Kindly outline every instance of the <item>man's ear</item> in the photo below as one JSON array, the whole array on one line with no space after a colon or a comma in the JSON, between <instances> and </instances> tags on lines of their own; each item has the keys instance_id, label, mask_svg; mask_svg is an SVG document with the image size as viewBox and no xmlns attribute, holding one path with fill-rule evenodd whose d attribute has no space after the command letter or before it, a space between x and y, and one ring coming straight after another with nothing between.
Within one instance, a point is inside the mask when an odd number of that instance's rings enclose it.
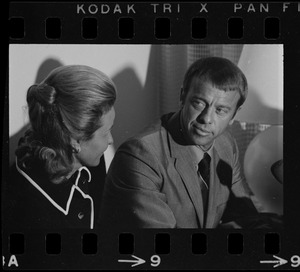
<instances>
[{"instance_id":1,"label":"man's ear","mask_svg":"<svg viewBox=\"0 0 300 272\"><path fill-rule=\"evenodd\" d=\"M229 123L229 125L232 125L235 119L237 112L241 109L241 105L238 109L237 108L232 118Z\"/></svg>"},{"instance_id":2,"label":"man's ear","mask_svg":"<svg viewBox=\"0 0 300 272\"><path fill-rule=\"evenodd\" d=\"M185 97L186 95L184 91L183 87L181 87L180 97L180 101L181 107L184 103Z\"/></svg>"}]
</instances>

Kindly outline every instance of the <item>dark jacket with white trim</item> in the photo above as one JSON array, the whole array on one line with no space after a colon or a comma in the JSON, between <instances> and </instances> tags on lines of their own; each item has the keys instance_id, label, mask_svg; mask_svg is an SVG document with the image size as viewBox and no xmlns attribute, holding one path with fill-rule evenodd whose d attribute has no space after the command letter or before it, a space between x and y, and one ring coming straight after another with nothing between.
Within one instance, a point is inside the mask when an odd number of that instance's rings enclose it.
<instances>
[{"instance_id":1,"label":"dark jacket with white trim","mask_svg":"<svg viewBox=\"0 0 300 272\"><path fill-rule=\"evenodd\" d=\"M103 186L106 173L104 158L103 156L98 167L83 167L76 171L68 181L61 184L54 184L47 179L47 175L38 166L31 170L25 170L17 163L10 169L8 178L5 181L2 202L2 211L3 227L9 230L38 229L66 229L73 228L94 229L98 228L97 221L97 216L99 212Z\"/></svg>"}]
</instances>

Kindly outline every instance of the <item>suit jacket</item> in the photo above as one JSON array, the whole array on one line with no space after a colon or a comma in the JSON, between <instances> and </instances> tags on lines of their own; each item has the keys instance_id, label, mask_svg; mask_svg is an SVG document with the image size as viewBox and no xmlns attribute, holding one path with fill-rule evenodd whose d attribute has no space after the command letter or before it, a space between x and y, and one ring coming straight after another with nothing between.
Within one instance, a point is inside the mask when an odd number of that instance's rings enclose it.
<instances>
[{"instance_id":1,"label":"suit jacket","mask_svg":"<svg viewBox=\"0 0 300 272\"><path fill-rule=\"evenodd\" d=\"M109 169L104 189L102 206L100 217L101 223L109 227L130 228L216 228L222 220L232 220L246 214L255 215L257 211L251 200L251 193L245 181L240 174L240 167L238 157L238 150L235 142L228 132L223 133L215 141L213 148L213 158L211 162L210 185L207 217L205 221L204 216L201 191L197 171L193 162L193 155L190 147L185 142L180 131L179 113L162 116L160 121L140 135L127 140L117 151Z\"/></svg>"}]
</instances>

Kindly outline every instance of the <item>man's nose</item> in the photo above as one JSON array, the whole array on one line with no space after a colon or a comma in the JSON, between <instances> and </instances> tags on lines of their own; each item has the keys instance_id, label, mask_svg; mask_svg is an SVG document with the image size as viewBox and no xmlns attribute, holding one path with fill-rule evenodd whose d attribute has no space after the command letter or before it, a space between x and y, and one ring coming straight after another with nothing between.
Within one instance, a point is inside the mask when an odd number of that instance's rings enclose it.
<instances>
[{"instance_id":1,"label":"man's nose","mask_svg":"<svg viewBox=\"0 0 300 272\"><path fill-rule=\"evenodd\" d=\"M213 112L212 108L208 107L207 107L198 115L197 120L198 122L204 124L211 124L213 119Z\"/></svg>"}]
</instances>

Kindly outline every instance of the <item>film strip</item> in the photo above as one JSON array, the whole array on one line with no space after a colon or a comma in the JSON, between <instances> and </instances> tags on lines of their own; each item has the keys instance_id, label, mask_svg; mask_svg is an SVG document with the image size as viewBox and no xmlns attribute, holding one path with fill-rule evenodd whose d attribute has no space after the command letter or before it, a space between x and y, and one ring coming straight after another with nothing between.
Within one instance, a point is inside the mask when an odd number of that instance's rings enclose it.
<instances>
[{"instance_id":1,"label":"film strip","mask_svg":"<svg viewBox=\"0 0 300 272\"><path fill-rule=\"evenodd\" d=\"M295 147L299 146L297 134L299 107L298 81L300 70L300 3L286 2L271 3L199 2L56 2L11 2L9 6L9 46L8 73L5 96L4 134L2 164L2 213L5 213L6 185L11 180L10 171L18 139L28 123L24 109L26 91L30 85L42 80L51 69L66 64L84 64L96 67L111 76L119 91L116 106L116 149L126 140L138 132L147 123L178 106L179 90L174 94L174 88L181 85L184 72L193 61L203 55L222 56L230 59L241 66L241 51L259 44L263 51L259 58L267 61L263 71L273 70L273 59L264 59L265 54L277 46L283 54L283 74L276 74L275 79L282 77L282 107L284 115L270 107L264 108L271 117L272 113L284 123L284 184L282 188L283 200L281 213L283 222L283 228L233 229L223 229L186 227L178 229L166 228L131 228L119 226L108 228L101 225L98 229L72 228L30 228L18 225L11 227L2 220L2 266L4 270L33 269L98 269L116 269L120 270L139 269L276 269L298 270L300 266L299 205L299 180L297 152ZM263 120L264 129L274 124L274 119L268 122ZM246 158L251 135L244 150ZM273 87L266 82L264 88ZM35 76L39 67L40 76ZM128 90L138 89L140 93ZM80 220L85 216L78 214ZM111 163L106 160L106 167ZM245 70L251 63L247 62Z\"/></svg>"}]
</instances>

